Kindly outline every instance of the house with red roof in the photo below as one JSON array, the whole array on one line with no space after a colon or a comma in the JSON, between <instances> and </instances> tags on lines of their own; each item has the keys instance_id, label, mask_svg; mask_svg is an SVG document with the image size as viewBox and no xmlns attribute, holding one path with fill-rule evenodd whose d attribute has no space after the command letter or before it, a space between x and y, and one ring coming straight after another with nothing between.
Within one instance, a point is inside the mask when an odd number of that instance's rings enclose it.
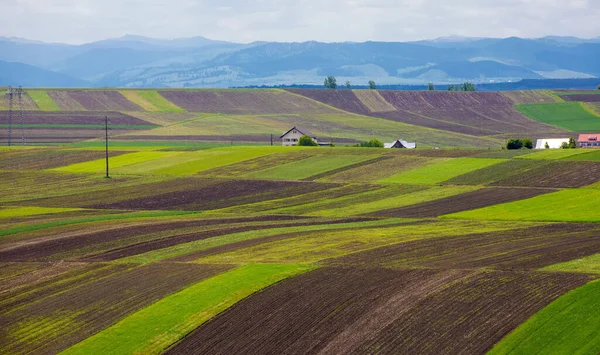
<instances>
[{"instance_id":1,"label":"house with red roof","mask_svg":"<svg viewBox=\"0 0 600 355\"><path fill-rule=\"evenodd\" d=\"M578 138L578 147L581 148L600 148L600 133L596 133L598 134L580 134Z\"/></svg>"}]
</instances>

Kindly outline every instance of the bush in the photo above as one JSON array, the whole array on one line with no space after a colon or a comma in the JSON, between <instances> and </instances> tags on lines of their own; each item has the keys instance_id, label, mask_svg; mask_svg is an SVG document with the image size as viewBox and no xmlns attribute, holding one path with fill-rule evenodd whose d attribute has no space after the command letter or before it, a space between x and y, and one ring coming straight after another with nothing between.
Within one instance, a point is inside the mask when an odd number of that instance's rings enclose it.
<instances>
[{"instance_id":1,"label":"bush","mask_svg":"<svg viewBox=\"0 0 600 355\"><path fill-rule=\"evenodd\" d=\"M379 148L383 148L384 146L384 144L380 141L376 139L371 139L373 140L365 141L355 145L355 147L366 147Z\"/></svg>"},{"instance_id":2,"label":"bush","mask_svg":"<svg viewBox=\"0 0 600 355\"><path fill-rule=\"evenodd\" d=\"M520 139L509 139L507 143L507 144L506 148L510 150L519 149L521 149L523 146L523 141Z\"/></svg>"},{"instance_id":3,"label":"bush","mask_svg":"<svg viewBox=\"0 0 600 355\"><path fill-rule=\"evenodd\" d=\"M524 148L528 149L532 149L533 147L533 143L531 139L527 138L527 139L522 140L523 146Z\"/></svg>"},{"instance_id":4,"label":"bush","mask_svg":"<svg viewBox=\"0 0 600 355\"><path fill-rule=\"evenodd\" d=\"M318 146L318 145L311 137L307 135L303 135L299 140L297 145L300 146Z\"/></svg>"},{"instance_id":5,"label":"bush","mask_svg":"<svg viewBox=\"0 0 600 355\"><path fill-rule=\"evenodd\" d=\"M549 142L546 142L544 147L546 148L544 149L550 149L550 147L548 143Z\"/></svg>"}]
</instances>

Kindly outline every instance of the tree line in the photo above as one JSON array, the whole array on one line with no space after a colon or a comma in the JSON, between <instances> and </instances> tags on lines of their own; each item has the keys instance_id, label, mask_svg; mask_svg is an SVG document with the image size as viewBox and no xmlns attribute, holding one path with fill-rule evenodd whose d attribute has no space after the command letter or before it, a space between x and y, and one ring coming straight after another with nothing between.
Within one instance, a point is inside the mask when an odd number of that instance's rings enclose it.
<instances>
[{"instance_id":1,"label":"tree line","mask_svg":"<svg viewBox=\"0 0 600 355\"><path fill-rule=\"evenodd\" d=\"M448 85L447 91L452 91L475 92L476 88L475 84L469 82L464 82L463 84L453 85ZM336 77L332 76L327 76L324 80L324 85L327 89L331 89L333 90L337 89L337 81ZM375 81L371 80L368 83L369 89L374 90L377 88ZM429 91L434 91L436 89L433 83L429 83L427 87ZM352 85L350 81L346 80L345 84L346 89L351 89Z\"/></svg>"}]
</instances>

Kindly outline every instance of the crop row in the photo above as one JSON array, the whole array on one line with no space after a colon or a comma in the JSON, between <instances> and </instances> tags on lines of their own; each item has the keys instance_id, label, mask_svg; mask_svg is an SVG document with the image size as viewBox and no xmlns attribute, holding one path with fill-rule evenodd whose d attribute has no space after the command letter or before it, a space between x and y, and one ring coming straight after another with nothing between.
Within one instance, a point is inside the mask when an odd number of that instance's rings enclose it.
<instances>
[{"instance_id":1,"label":"crop row","mask_svg":"<svg viewBox=\"0 0 600 355\"><path fill-rule=\"evenodd\" d=\"M374 352L386 354L407 353L457 353L465 350L471 353L482 353L527 318L567 291L585 283L589 277L557 274L494 272L470 273L463 271L407 270L323 268L288 280L244 300L197 329L170 350L169 354L211 353L216 354L247 353L369 353Z\"/></svg>"}]
</instances>

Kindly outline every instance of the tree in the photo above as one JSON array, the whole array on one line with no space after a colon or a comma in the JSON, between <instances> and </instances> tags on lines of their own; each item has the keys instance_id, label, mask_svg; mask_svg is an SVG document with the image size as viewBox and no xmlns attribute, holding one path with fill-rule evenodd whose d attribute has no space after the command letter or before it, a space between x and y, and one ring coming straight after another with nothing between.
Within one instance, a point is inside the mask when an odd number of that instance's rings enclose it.
<instances>
[{"instance_id":1,"label":"tree","mask_svg":"<svg viewBox=\"0 0 600 355\"><path fill-rule=\"evenodd\" d=\"M356 146L360 147L364 147L383 148L384 146L384 144L380 141L376 139L372 139L372 140L362 142Z\"/></svg>"},{"instance_id":2,"label":"tree","mask_svg":"<svg viewBox=\"0 0 600 355\"><path fill-rule=\"evenodd\" d=\"M547 141L544 146L546 150L547 149L550 149L549 143Z\"/></svg>"},{"instance_id":3,"label":"tree","mask_svg":"<svg viewBox=\"0 0 600 355\"><path fill-rule=\"evenodd\" d=\"M324 84L326 88L335 90L337 88L337 84L336 79L334 76L327 76L324 81Z\"/></svg>"},{"instance_id":4,"label":"tree","mask_svg":"<svg viewBox=\"0 0 600 355\"><path fill-rule=\"evenodd\" d=\"M523 140L522 139L523 147L527 149L532 149L533 147L533 143L531 139L527 138Z\"/></svg>"},{"instance_id":5,"label":"tree","mask_svg":"<svg viewBox=\"0 0 600 355\"><path fill-rule=\"evenodd\" d=\"M523 146L523 141L520 139L516 139L512 138L514 139L509 139L507 143L506 148L510 150L517 149L521 149Z\"/></svg>"},{"instance_id":6,"label":"tree","mask_svg":"<svg viewBox=\"0 0 600 355\"><path fill-rule=\"evenodd\" d=\"M351 88L351 84L350 81L346 81L345 84L346 88L350 89Z\"/></svg>"},{"instance_id":7,"label":"tree","mask_svg":"<svg viewBox=\"0 0 600 355\"><path fill-rule=\"evenodd\" d=\"M368 83L369 87L369 89L374 90L376 89L376 83L372 80L371 79Z\"/></svg>"},{"instance_id":8,"label":"tree","mask_svg":"<svg viewBox=\"0 0 600 355\"><path fill-rule=\"evenodd\" d=\"M562 142L561 145L561 149L569 149L569 144L566 142Z\"/></svg>"},{"instance_id":9,"label":"tree","mask_svg":"<svg viewBox=\"0 0 600 355\"><path fill-rule=\"evenodd\" d=\"M428 90L430 91L434 91L435 89L434 85L432 84L434 83L429 83L428 86Z\"/></svg>"},{"instance_id":10,"label":"tree","mask_svg":"<svg viewBox=\"0 0 600 355\"><path fill-rule=\"evenodd\" d=\"M596 89L599 90L600 90L600 84L599 84Z\"/></svg>"},{"instance_id":11,"label":"tree","mask_svg":"<svg viewBox=\"0 0 600 355\"><path fill-rule=\"evenodd\" d=\"M448 91L458 91L460 90L459 86L455 85L448 85Z\"/></svg>"},{"instance_id":12,"label":"tree","mask_svg":"<svg viewBox=\"0 0 600 355\"><path fill-rule=\"evenodd\" d=\"M568 145L569 149L573 149L577 148L577 142L575 138L570 136Z\"/></svg>"},{"instance_id":13,"label":"tree","mask_svg":"<svg viewBox=\"0 0 600 355\"><path fill-rule=\"evenodd\" d=\"M470 82L465 82L462 84L461 91L470 92L475 92L476 90L476 88L474 84Z\"/></svg>"},{"instance_id":14,"label":"tree","mask_svg":"<svg viewBox=\"0 0 600 355\"><path fill-rule=\"evenodd\" d=\"M300 146L318 146L318 145L311 137L307 135L303 135L299 140L297 145Z\"/></svg>"}]
</instances>

